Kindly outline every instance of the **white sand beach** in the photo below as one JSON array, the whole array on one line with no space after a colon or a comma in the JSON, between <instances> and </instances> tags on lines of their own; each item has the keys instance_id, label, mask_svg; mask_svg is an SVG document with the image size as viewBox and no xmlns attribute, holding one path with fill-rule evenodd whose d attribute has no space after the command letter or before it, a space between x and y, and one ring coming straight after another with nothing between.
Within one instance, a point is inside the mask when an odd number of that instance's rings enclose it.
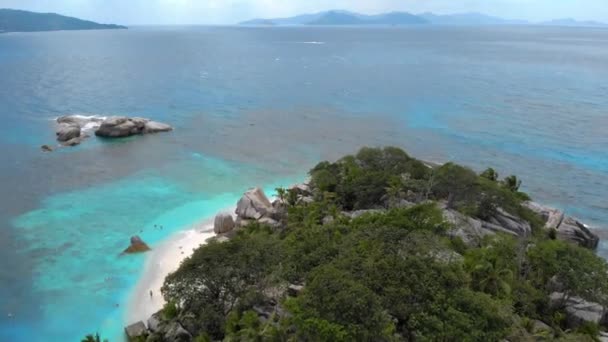
<instances>
[{"instance_id":1,"label":"white sand beach","mask_svg":"<svg viewBox=\"0 0 608 342\"><path fill-rule=\"evenodd\" d=\"M138 282L131 295L125 315L125 326L140 321L146 322L150 316L161 309L165 303L160 291L166 276L177 269L182 261L193 253L193 250L206 243L206 240L214 236L213 229L213 218L212 219L202 222L191 229L177 233L157 246L153 246L153 250L148 254L143 273ZM152 290L152 297L149 295Z\"/></svg>"}]
</instances>

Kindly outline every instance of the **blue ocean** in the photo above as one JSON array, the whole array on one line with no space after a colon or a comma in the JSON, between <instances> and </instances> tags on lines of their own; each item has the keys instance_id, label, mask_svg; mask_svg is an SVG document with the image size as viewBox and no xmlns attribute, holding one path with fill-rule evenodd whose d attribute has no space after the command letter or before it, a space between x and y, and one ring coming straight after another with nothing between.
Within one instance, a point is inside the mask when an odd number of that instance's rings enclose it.
<instances>
[{"instance_id":1,"label":"blue ocean","mask_svg":"<svg viewBox=\"0 0 608 342\"><path fill-rule=\"evenodd\" d=\"M126 302L141 272L146 256L119 256L132 235L138 234L154 248L159 242L235 203L244 190L257 185L270 189L305 179L307 170L321 160L336 158L365 146L397 145L406 149L412 156L433 161L458 161L479 170L492 165L503 176L515 174L523 180L523 188L538 201L564 209L599 230L608 226L608 29L524 27L323 28L143 27L131 30L0 34L0 190L0 341L78 341L86 334L98 331L113 342L122 340ZM91 138L78 147L41 153L40 145L54 143L53 119L66 114L142 116L169 123L175 127L175 132L110 141ZM608 257L608 240L603 240L598 253Z\"/></svg>"}]
</instances>

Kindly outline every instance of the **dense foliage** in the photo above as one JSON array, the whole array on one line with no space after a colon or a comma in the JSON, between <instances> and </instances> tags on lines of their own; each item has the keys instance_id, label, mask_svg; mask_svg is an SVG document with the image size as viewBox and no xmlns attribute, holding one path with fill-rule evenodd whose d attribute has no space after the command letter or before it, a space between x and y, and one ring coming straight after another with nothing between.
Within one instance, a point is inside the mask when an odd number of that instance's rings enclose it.
<instances>
[{"instance_id":1,"label":"dense foliage","mask_svg":"<svg viewBox=\"0 0 608 342\"><path fill-rule=\"evenodd\" d=\"M506 339L517 341L560 339L578 341L595 338L599 328L593 326L575 331L566 330L562 308L548 305L553 283L558 282L566 299L573 296L608 304L608 267L604 261L588 250L556 240L539 231L533 236L519 239L499 235L489 236L478 246L467 245L447 233L450 229L435 201L443 201L446 205L480 218L486 217L499 207L528 219L538 231L542 225L540 219L522 207L520 202L528 197L519 191L520 183L514 175L500 182L496 171L490 169L479 175L469 169L451 163L431 168L396 148L366 149L335 163L323 162L310 171L315 202L286 201L288 215L279 229L253 223L224 244L213 242L199 249L166 279L162 292L172 308L175 319L187 318L186 328L199 334L198 340L261 341L498 341ZM383 212L371 212L352 219L339 212L383 207ZM551 326L550 331L537 332L533 320L541 320ZM296 295L286 290L288 284L302 284L304 289ZM420 203L412 206L398 205L404 201ZM280 191L281 198L290 196L288 191Z\"/></svg>"}]
</instances>

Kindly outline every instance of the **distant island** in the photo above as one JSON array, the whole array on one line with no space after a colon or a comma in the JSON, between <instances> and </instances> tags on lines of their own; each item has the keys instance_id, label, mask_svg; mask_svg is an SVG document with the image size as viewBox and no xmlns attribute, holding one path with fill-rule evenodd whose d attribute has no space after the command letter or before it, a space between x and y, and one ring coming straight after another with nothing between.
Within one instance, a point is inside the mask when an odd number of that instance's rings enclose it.
<instances>
[{"instance_id":1,"label":"distant island","mask_svg":"<svg viewBox=\"0 0 608 342\"><path fill-rule=\"evenodd\" d=\"M60 15L53 13L39 13L20 10L6 9L0 9L0 33L7 32L27 32L48 31L71 30L90 30L113 29L127 29L127 27L113 24L103 24Z\"/></svg>"},{"instance_id":2,"label":"distant island","mask_svg":"<svg viewBox=\"0 0 608 342\"><path fill-rule=\"evenodd\" d=\"M608 27L608 24L592 21L578 21L574 19L558 19L539 23L535 23L524 20L508 19L477 13L464 13L445 15L439 15L431 13L412 14L405 12L392 12L373 15L369 15L341 10L332 10L316 13L299 15L285 18L253 19L239 23L239 25L252 26L272 26L315 25L338 26L342 25L355 26L381 25L388 26L413 25L448 25L467 26L490 25L536 25L559 26L598 27Z\"/></svg>"}]
</instances>

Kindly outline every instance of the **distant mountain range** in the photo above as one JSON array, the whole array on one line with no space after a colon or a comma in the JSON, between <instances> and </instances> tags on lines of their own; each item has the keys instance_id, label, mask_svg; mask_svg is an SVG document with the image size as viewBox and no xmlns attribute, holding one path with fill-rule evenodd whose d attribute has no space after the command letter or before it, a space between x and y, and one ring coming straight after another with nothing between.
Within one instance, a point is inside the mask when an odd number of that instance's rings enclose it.
<instances>
[{"instance_id":1,"label":"distant mountain range","mask_svg":"<svg viewBox=\"0 0 608 342\"><path fill-rule=\"evenodd\" d=\"M367 15L341 10L333 10L310 14L306 14L285 18L263 19L255 19L242 22L239 25L258 26L314 25L326 25L330 26L339 25L351 25L355 26L368 25L388 25L388 26L429 24L436 25L529 25L534 24L558 26L608 27L608 25L600 22L584 21L577 21L573 19L559 19L541 23L534 23L523 20L514 20L485 15L480 13L466 13L447 15L438 15L431 13L424 13L416 15L405 12L393 12L375 15Z\"/></svg>"},{"instance_id":2,"label":"distant mountain range","mask_svg":"<svg viewBox=\"0 0 608 342\"><path fill-rule=\"evenodd\" d=\"M118 25L108 24L101 24L90 21L83 20L52 13L39 13L19 10L5 9L0 9L0 32L25 32L46 31L69 30L87 30L110 29L126 29L127 27Z\"/></svg>"}]
</instances>

